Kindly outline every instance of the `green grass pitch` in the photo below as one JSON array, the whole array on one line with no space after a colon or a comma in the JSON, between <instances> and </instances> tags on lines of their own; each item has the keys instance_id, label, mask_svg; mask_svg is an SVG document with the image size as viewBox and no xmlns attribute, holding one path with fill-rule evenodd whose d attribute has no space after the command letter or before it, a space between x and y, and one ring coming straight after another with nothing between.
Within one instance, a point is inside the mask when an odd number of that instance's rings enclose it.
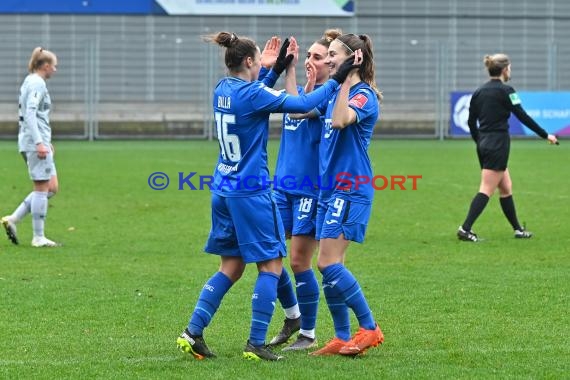
<instances>
[{"instance_id":1,"label":"green grass pitch","mask_svg":"<svg viewBox=\"0 0 570 380\"><path fill-rule=\"evenodd\" d=\"M479 185L479 171L472 141L373 141L369 150L376 175L422 175L415 190L377 191L365 244L350 246L346 265L356 275L385 334L385 344L356 359L337 357L314 358L302 353L287 353L285 362L245 362L240 355L248 335L251 292L256 273L255 266L248 267L244 276L229 292L204 337L218 358L214 360L197 361L176 351L175 340L186 324L204 281L218 269L219 259L201 252L210 228L209 191L177 190L178 172L211 175L218 150L216 142L195 141L157 142L56 142L60 192L50 203L46 236L65 245L56 249L31 249L31 223L29 215L19 226L20 246L11 245L0 230L0 378L73 379L289 379L392 378L396 379L459 378L568 378L570 371L569 314L570 296L570 150L565 142L554 148L541 141L513 141L510 165L518 216L536 236L526 241L515 240L495 195L473 229L485 240L477 244L458 242L455 234ZM26 169L16 150L15 142L0 141L0 214L10 213L31 189ZM323 345L334 333L323 296L318 315L317 337ZM170 175L171 183L165 191L152 191L147 184L148 176L158 170ZM267 338L278 332L284 315L278 306ZM271 140L269 148L272 170L279 142Z\"/></svg>"}]
</instances>

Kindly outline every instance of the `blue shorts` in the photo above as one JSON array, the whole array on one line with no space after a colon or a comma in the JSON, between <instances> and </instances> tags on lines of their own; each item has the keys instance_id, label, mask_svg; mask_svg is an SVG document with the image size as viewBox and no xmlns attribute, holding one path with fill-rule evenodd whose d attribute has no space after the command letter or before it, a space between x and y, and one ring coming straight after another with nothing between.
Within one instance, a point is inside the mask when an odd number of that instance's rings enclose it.
<instances>
[{"instance_id":1,"label":"blue shorts","mask_svg":"<svg viewBox=\"0 0 570 380\"><path fill-rule=\"evenodd\" d=\"M327 204L320 202L317 214L317 240L329 238L337 239L343 233L345 239L359 243L363 243L371 211L372 205L354 202L340 198L333 198Z\"/></svg>"},{"instance_id":2,"label":"blue shorts","mask_svg":"<svg viewBox=\"0 0 570 380\"><path fill-rule=\"evenodd\" d=\"M320 237L327 209L326 203L322 202L319 198L317 206L316 227L316 229L315 236L316 240L320 240Z\"/></svg>"},{"instance_id":3,"label":"blue shorts","mask_svg":"<svg viewBox=\"0 0 570 380\"><path fill-rule=\"evenodd\" d=\"M212 211L212 227L204 250L209 253L225 256L241 257L245 263L256 263L286 256L286 249L284 231L279 212L270 193L246 197L225 197L212 193L211 203Z\"/></svg>"},{"instance_id":4,"label":"blue shorts","mask_svg":"<svg viewBox=\"0 0 570 380\"><path fill-rule=\"evenodd\" d=\"M290 194L279 190L274 190L274 197L280 212L286 234L294 236L301 235L309 235L315 237L317 205L317 198L303 197L304 196Z\"/></svg>"}]
</instances>

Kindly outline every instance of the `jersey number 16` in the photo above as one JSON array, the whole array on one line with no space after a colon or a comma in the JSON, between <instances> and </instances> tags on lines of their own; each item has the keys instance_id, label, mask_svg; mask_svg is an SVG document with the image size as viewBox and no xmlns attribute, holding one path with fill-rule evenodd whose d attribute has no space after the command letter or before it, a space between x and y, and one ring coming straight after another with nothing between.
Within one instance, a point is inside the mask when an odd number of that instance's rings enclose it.
<instances>
[{"instance_id":1,"label":"jersey number 16","mask_svg":"<svg viewBox=\"0 0 570 380\"><path fill-rule=\"evenodd\" d=\"M224 160L229 160L233 162L239 162L241 159L241 153L239 137L235 134L228 134L228 124L235 124L235 115L231 114L226 114L219 112L215 112L215 118L218 138L222 156Z\"/></svg>"}]
</instances>

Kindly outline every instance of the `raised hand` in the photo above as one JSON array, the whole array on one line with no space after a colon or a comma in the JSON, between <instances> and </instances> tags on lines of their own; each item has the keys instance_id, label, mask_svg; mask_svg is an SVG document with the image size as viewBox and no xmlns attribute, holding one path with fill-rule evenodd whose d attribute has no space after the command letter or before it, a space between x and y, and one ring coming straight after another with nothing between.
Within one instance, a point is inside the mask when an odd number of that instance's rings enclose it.
<instances>
[{"instance_id":1,"label":"raised hand","mask_svg":"<svg viewBox=\"0 0 570 380\"><path fill-rule=\"evenodd\" d=\"M48 152L49 154L49 149L42 143L38 143L36 146L36 150L38 158L44 160L42 159L46 159Z\"/></svg>"},{"instance_id":2,"label":"raised hand","mask_svg":"<svg viewBox=\"0 0 570 380\"><path fill-rule=\"evenodd\" d=\"M289 55L293 55L293 60L291 65L295 66L297 64L299 55L299 47L294 37L290 37L290 44L287 50L287 56Z\"/></svg>"},{"instance_id":3,"label":"raised hand","mask_svg":"<svg viewBox=\"0 0 570 380\"><path fill-rule=\"evenodd\" d=\"M306 77L307 81L305 87L305 93L309 93L313 90L316 83L317 70L315 66L312 62L308 62L305 66L306 70Z\"/></svg>"},{"instance_id":4,"label":"raised hand","mask_svg":"<svg viewBox=\"0 0 570 380\"><path fill-rule=\"evenodd\" d=\"M273 67L273 71L277 74L280 75L285 69L293 60L294 57L293 54L287 54L288 49L290 44L288 37L283 42L280 49L275 63Z\"/></svg>"},{"instance_id":5,"label":"raised hand","mask_svg":"<svg viewBox=\"0 0 570 380\"><path fill-rule=\"evenodd\" d=\"M276 63L277 57L279 53L279 49L281 42L280 37L274 36L267 41L263 50L261 54L261 65L269 70Z\"/></svg>"}]
</instances>

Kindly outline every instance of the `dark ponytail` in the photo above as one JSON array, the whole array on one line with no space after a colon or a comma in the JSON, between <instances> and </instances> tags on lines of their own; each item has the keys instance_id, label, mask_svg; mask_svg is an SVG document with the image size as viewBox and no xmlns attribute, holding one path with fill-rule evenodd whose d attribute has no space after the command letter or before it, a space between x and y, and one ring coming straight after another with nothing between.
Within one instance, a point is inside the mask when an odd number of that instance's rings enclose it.
<instances>
[{"instance_id":1,"label":"dark ponytail","mask_svg":"<svg viewBox=\"0 0 570 380\"><path fill-rule=\"evenodd\" d=\"M225 32L220 32L216 34L204 37L204 41L215 43L225 48L226 48L225 57L225 66L231 71L240 71L240 68L244 60L248 57L254 57L258 49L254 41L245 37L238 37L235 33Z\"/></svg>"}]
</instances>

